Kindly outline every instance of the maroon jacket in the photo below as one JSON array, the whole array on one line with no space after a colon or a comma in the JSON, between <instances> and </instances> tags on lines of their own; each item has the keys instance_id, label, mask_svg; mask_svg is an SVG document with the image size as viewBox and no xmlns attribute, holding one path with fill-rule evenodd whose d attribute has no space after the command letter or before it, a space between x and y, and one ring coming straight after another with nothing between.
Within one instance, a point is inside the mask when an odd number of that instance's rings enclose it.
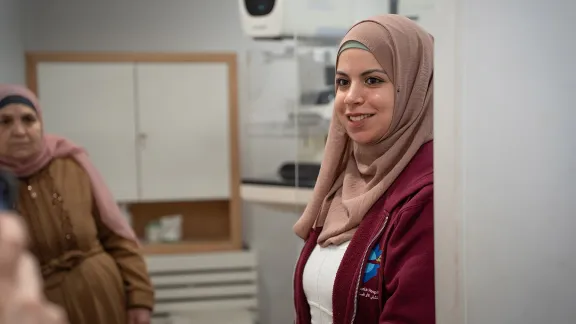
<instances>
[{"instance_id":1,"label":"maroon jacket","mask_svg":"<svg viewBox=\"0 0 576 324\"><path fill-rule=\"evenodd\" d=\"M333 294L333 324L435 324L433 212L433 143L430 142L422 146L414 158L384 195L377 201L364 218L357 230L346 251L336 276ZM296 266L294 281L294 293L296 313L296 324L311 324L310 311L303 287L303 269L316 244L320 229L313 229L306 242Z\"/></svg>"}]
</instances>

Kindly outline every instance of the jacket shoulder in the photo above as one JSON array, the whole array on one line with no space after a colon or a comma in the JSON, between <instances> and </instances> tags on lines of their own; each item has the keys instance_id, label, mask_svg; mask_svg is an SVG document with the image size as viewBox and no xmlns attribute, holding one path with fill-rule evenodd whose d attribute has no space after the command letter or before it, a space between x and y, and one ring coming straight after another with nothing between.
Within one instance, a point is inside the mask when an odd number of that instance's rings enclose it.
<instances>
[{"instance_id":1,"label":"jacket shoulder","mask_svg":"<svg viewBox=\"0 0 576 324\"><path fill-rule=\"evenodd\" d=\"M422 146L418 152L389 189L384 196L385 202L383 208L391 213L396 210L401 209L414 204L418 204L433 196L433 142L428 142Z\"/></svg>"}]
</instances>

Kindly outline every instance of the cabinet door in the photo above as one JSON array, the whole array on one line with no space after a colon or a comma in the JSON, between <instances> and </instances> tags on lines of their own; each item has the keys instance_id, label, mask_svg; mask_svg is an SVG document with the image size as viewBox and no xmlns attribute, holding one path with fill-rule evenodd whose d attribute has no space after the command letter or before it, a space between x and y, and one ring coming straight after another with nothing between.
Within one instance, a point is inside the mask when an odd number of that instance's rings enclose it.
<instances>
[{"instance_id":1,"label":"cabinet door","mask_svg":"<svg viewBox=\"0 0 576 324\"><path fill-rule=\"evenodd\" d=\"M190 199L194 200L229 199L230 193L229 93L228 66L223 63L138 63L136 70L137 105L140 135L142 139L141 158L141 198L147 200L177 200Z\"/></svg>"},{"instance_id":2,"label":"cabinet door","mask_svg":"<svg viewBox=\"0 0 576 324\"><path fill-rule=\"evenodd\" d=\"M39 64L37 72L39 98L43 107L45 131L63 136L86 148L94 164L98 168L117 200L134 200L138 198L137 181L135 133L134 84L134 63L97 63L45 62Z\"/></svg>"}]
</instances>

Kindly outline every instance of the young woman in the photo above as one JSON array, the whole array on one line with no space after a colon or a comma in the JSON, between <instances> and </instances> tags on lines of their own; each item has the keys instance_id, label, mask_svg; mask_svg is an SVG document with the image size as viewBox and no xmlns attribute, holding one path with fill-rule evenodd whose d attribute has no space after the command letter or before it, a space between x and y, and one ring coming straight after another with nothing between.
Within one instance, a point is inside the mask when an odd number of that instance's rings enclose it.
<instances>
[{"instance_id":1,"label":"young woman","mask_svg":"<svg viewBox=\"0 0 576 324\"><path fill-rule=\"evenodd\" d=\"M361 21L351 28L341 43L336 66L336 93L333 117L321 169L312 200L293 229L306 242L296 266L294 289L297 324L385 324L435 324L433 213L433 38L413 21L398 15L384 15Z\"/></svg>"},{"instance_id":2,"label":"young woman","mask_svg":"<svg viewBox=\"0 0 576 324\"><path fill-rule=\"evenodd\" d=\"M154 301L154 294L143 258L140 254L134 233L122 216L116 203L99 174L90 161L84 150L65 139L44 133L42 123L42 112L36 96L26 88L13 85L0 85L0 167L12 171L20 180L20 190L16 209L25 222L30 234L30 250L39 262L44 282L44 291L48 300L63 307L72 324L150 324L151 311Z\"/></svg>"}]
</instances>

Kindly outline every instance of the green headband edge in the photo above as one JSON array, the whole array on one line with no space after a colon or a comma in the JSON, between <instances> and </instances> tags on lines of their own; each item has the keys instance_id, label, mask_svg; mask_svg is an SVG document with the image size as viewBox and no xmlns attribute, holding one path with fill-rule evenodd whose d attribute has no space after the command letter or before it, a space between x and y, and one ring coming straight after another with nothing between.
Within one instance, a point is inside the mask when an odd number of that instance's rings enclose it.
<instances>
[{"instance_id":1,"label":"green headband edge","mask_svg":"<svg viewBox=\"0 0 576 324\"><path fill-rule=\"evenodd\" d=\"M344 51L348 49L360 49L368 51L370 51L366 46L358 41L352 40L345 42L340 48L338 55L339 55Z\"/></svg>"}]
</instances>

